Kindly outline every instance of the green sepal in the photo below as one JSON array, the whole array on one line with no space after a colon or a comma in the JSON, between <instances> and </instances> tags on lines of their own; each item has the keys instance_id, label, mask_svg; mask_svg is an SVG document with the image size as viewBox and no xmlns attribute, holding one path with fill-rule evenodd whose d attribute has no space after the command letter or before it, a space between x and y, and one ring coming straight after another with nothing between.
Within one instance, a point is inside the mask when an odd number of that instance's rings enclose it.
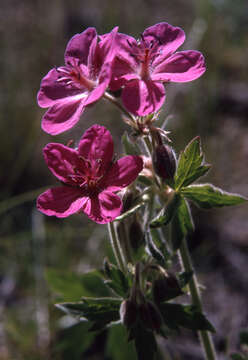
<instances>
[{"instance_id":1,"label":"green sepal","mask_svg":"<svg viewBox=\"0 0 248 360\"><path fill-rule=\"evenodd\" d=\"M154 235L156 238L156 235L153 230L149 230L151 231L146 231L145 235L146 245L146 250L150 256L151 255L160 265L164 266L166 262L166 260L163 254L159 248L157 246L154 240L153 239Z\"/></svg>"},{"instance_id":2,"label":"green sepal","mask_svg":"<svg viewBox=\"0 0 248 360\"><path fill-rule=\"evenodd\" d=\"M52 291L60 295L60 300L65 301L75 301L79 300L83 296L109 296L110 292L106 285L105 285L100 272L96 270L83 274L79 274L66 271L63 271L51 268L47 268L45 274L46 279Z\"/></svg>"},{"instance_id":3,"label":"green sepal","mask_svg":"<svg viewBox=\"0 0 248 360\"><path fill-rule=\"evenodd\" d=\"M216 187L211 184L198 184L196 185L192 185L185 188L181 189L181 193L186 197L194 202L198 207L206 209L217 207L237 205L244 203L247 199L240 195L226 192Z\"/></svg>"},{"instance_id":4,"label":"green sepal","mask_svg":"<svg viewBox=\"0 0 248 360\"><path fill-rule=\"evenodd\" d=\"M180 199L180 203L176 212L172 220L172 247L174 251L178 250L180 248L183 238L194 231L194 225L189 206L186 200L182 197Z\"/></svg>"},{"instance_id":5,"label":"green sepal","mask_svg":"<svg viewBox=\"0 0 248 360\"><path fill-rule=\"evenodd\" d=\"M177 330L182 327L196 331L198 330L215 332L213 325L208 321L204 314L199 311L196 306L192 305L185 305L170 303L164 303L160 305L159 309L162 315L164 321L167 326L172 329Z\"/></svg>"},{"instance_id":6,"label":"green sepal","mask_svg":"<svg viewBox=\"0 0 248 360\"><path fill-rule=\"evenodd\" d=\"M206 174L210 170L211 165L204 162L204 157L202 152L201 145L200 137L196 137L186 146L185 150L181 153L179 157L177 171L175 175L175 187L177 190L192 183L200 177Z\"/></svg>"},{"instance_id":7,"label":"green sepal","mask_svg":"<svg viewBox=\"0 0 248 360\"><path fill-rule=\"evenodd\" d=\"M128 280L120 269L118 269L115 265L105 262L104 267L104 274L105 272L107 278L104 282L107 286L111 288L116 294L124 298L128 297L129 288L129 284Z\"/></svg>"},{"instance_id":8,"label":"green sepal","mask_svg":"<svg viewBox=\"0 0 248 360\"><path fill-rule=\"evenodd\" d=\"M129 337L129 341L134 340L138 360L155 360L157 357L157 345L155 337L152 331L151 331L147 329L139 322L138 322L135 327L134 327L130 330Z\"/></svg>"},{"instance_id":9,"label":"green sepal","mask_svg":"<svg viewBox=\"0 0 248 360\"><path fill-rule=\"evenodd\" d=\"M166 226L172 219L175 214L180 203L180 195L175 193L173 199L170 201L168 205L163 208L155 218L151 221L150 226L151 228L155 228L163 226Z\"/></svg>"},{"instance_id":10,"label":"green sepal","mask_svg":"<svg viewBox=\"0 0 248 360\"><path fill-rule=\"evenodd\" d=\"M64 312L70 315L85 319L93 324L91 328L92 332L103 328L108 324L112 322L120 319L119 310L121 302L121 299L108 297L104 298L84 298L78 302L71 302L55 304L55 306Z\"/></svg>"},{"instance_id":11,"label":"green sepal","mask_svg":"<svg viewBox=\"0 0 248 360\"><path fill-rule=\"evenodd\" d=\"M127 132L125 131L121 139L124 150L124 153L127 155L140 155L140 151L138 146L133 142L131 141Z\"/></svg>"}]
</instances>

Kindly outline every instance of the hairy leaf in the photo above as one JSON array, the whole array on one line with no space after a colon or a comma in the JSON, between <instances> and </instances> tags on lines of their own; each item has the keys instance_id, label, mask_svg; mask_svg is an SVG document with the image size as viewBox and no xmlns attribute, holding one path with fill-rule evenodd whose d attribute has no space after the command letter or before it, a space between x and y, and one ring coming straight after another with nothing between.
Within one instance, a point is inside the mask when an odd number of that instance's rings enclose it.
<instances>
[{"instance_id":1,"label":"hairy leaf","mask_svg":"<svg viewBox=\"0 0 248 360\"><path fill-rule=\"evenodd\" d=\"M108 279L104 281L116 294L124 298L128 296L129 287L128 280L120 269L118 269L115 265L107 263L105 263L105 273Z\"/></svg>"},{"instance_id":2,"label":"hairy leaf","mask_svg":"<svg viewBox=\"0 0 248 360\"><path fill-rule=\"evenodd\" d=\"M207 173L211 166L211 165L205 163L201 147L200 137L196 137L186 146L185 150L181 153L179 158L178 163L177 171L175 177L175 189L179 189L184 186L186 186L190 184L199 178Z\"/></svg>"},{"instance_id":3,"label":"hairy leaf","mask_svg":"<svg viewBox=\"0 0 248 360\"><path fill-rule=\"evenodd\" d=\"M208 208L236 205L243 203L248 200L240 195L226 192L210 184L200 184L198 185L192 185L188 187L181 190L182 194L186 197L194 202L198 206L201 208L210 209Z\"/></svg>"},{"instance_id":4,"label":"hairy leaf","mask_svg":"<svg viewBox=\"0 0 248 360\"><path fill-rule=\"evenodd\" d=\"M163 226L166 226L172 219L175 214L180 203L180 195L178 194L174 194L174 196L172 200L170 201L168 205L163 208L155 218L151 221L150 226L151 228L155 228Z\"/></svg>"}]
</instances>

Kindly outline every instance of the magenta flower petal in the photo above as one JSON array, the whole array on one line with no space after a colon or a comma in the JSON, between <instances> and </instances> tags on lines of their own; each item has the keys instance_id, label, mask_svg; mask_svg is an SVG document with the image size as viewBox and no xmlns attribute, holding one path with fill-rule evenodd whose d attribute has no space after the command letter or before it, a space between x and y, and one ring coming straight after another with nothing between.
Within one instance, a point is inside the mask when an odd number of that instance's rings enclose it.
<instances>
[{"instance_id":1,"label":"magenta flower petal","mask_svg":"<svg viewBox=\"0 0 248 360\"><path fill-rule=\"evenodd\" d=\"M130 184L137 178L138 174L142 171L143 167L143 159L139 156L125 156L118 160L111 168L104 180L106 188L106 190L111 191L118 191L122 189Z\"/></svg>"},{"instance_id":2,"label":"magenta flower petal","mask_svg":"<svg viewBox=\"0 0 248 360\"><path fill-rule=\"evenodd\" d=\"M183 51L175 53L171 56L164 62L159 65L155 70L151 78L155 81L165 81L182 82L186 82L194 80L200 77L204 73L206 69L204 57L200 52L196 51Z\"/></svg>"},{"instance_id":3,"label":"magenta flower petal","mask_svg":"<svg viewBox=\"0 0 248 360\"><path fill-rule=\"evenodd\" d=\"M123 103L127 110L137 116L144 116L151 113L158 111L161 107L164 101L165 97L165 93L164 86L158 82L147 80L148 81L137 80L133 80L128 82L124 88L122 92L122 99Z\"/></svg>"},{"instance_id":4,"label":"magenta flower petal","mask_svg":"<svg viewBox=\"0 0 248 360\"><path fill-rule=\"evenodd\" d=\"M82 95L76 96L78 97L69 98L65 101L58 102L54 105L47 111L43 117L42 122L42 129L46 132L52 135L56 135L67 130L71 128L79 121L80 117L84 109L84 104L82 101Z\"/></svg>"},{"instance_id":5,"label":"magenta flower petal","mask_svg":"<svg viewBox=\"0 0 248 360\"><path fill-rule=\"evenodd\" d=\"M122 206L122 202L120 198L115 194L111 192L107 191L104 190L104 191L100 193L98 197L94 197L90 199L91 203L91 206L86 209L83 209L84 213L91 219L97 223L102 224L104 224L112 221L118 216L121 214Z\"/></svg>"},{"instance_id":6,"label":"magenta flower petal","mask_svg":"<svg viewBox=\"0 0 248 360\"><path fill-rule=\"evenodd\" d=\"M111 75L111 65L109 64L105 64L104 63L103 68L99 77L99 83L97 87L91 91L85 101L84 105L86 106L91 104L99 100L103 95L110 81Z\"/></svg>"},{"instance_id":7,"label":"magenta flower petal","mask_svg":"<svg viewBox=\"0 0 248 360\"><path fill-rule=\"evenodd\" d=\"M39 106L43 108L51 107L52 106L62 99L75 96L83 92L79 89L66 86L60 82L58 81L59 77L59 75L58 71L54 68L53 67L43 79L41 82L41 87L38 93L37 99L38 103Z\"/></svg>"},{"instance_id":8,"label":"magenta flower petal","mask_svg":"<svg viewBox=\"0 0 248 360\"><path fill-rule=\"evenodd\" d=\"M165 22L161 22L148 28L143 32L143 36L145 40L149 43L154 43L156 44L159 40L158 51L155 61L154 62L155 67L162 59L173 53L182 45L185 40L185 34L183 30L179 27L175 27Z\"/></svg>"},{"instance_id":9,"label":"magenta flower petal","mask_svg":"<svg viewBox=\"0 0 248 360\"><path fill-rule=\"evenodd\" d=\"M106 172L106 167L108 168L111 164L112 159L113 155L113 142L112 137L109 131L105 127L98 125L94 125L86 131L82 137L80 141L78 151L80 155L94 163L97 161L101 161L101 166Z\"/></svg>"},{"instance_id":10,"label":"magenta flower petal","mask_svg":"<svg viewBox=\"0 0 248 360\"><path fill-rule=\"evenodd\" d=\"M82 196L82 192L78 189L72 187L62 186L60 187L52 188L41 194L37 200L37 208L43 213L49 216L55 216L61 218L67 217L79 211L85 204L88 200L88 198Z\"/></svg>"},{"instance_id":11,"label":"magenta flower petal","mask_svg":"<svg viewBox=\"0 0 248 360\"><path fill-rule=\"evenodd\" d=\"M68 174L73 174L74 169L78 168L83 165L78 156L78 152L74 149L68 147L58 143L48 143L43 150L44 158L50 171L61 181L68 184L74 184Z\"/></svg>"},{"instance_id":12,"label":"magenta flower petal","mask_svg":"<svg viewBox=\"0 0 248 360\"><path fill-rule=\"evenodd\" d=\"M78 59L85 65L87 65L88 60L88 56L93 40L97 38L97 33L95 28L88 28L83 32L72 37L71 39L67 45L65 52L65 63L68 64L74 61L74 59Z\"/></svg>"}]
</instances>

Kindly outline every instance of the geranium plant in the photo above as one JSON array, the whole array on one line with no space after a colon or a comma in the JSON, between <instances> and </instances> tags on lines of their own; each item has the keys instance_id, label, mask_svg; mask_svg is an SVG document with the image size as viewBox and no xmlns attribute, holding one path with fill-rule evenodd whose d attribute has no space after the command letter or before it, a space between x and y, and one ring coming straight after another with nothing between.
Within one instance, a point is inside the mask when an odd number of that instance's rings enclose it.
<instances>
[{"instance_id":1,"label":"geranium plant","mask_svg":"<svg viewBox=\"0 0 248 360\"><path fill-rule=\"evenodd\" d=\"M42 129L53 135L66 131L77 123L86 106L91 105L102 97L108 100L121 111L123 120L130 126L130 135L124 134L122 140L126 155L118 160L113 157L113 138L105 127L95 124L81 136L77 149L57 143L50 143L43 150L45 160L50 170L62 185L46 190L37 200L37 208L46 215L62 218L75 214L86 214L91 221L108 226L110 241L115 259L114 265L105 259L102 270L91 274L91 279L101 279L101 285L95 289L95 297L86 297L84 293L78 301L56 304L59 309L89 323L90 330L96 332L120 322L127 332L126 341L134 342L138 360L155 359L158 355L156 335L167 338L182 327L198 332L205 358L209 360L217 359L211 335L215 330L204 312L196 274L192 265L187 243L188 236L195 230L188 200L203 209L241 204L247 200L240 195L228 193L208 183L194 183L209 171L210 165L205 162L199 137L195 137L177 157L172 147L167 131L158 126L159 111L165 104L165 85L169 82L187 82L199 78L206 70L204 57L200 52L193 50L177 51L186 38L183 30L163 22L147 28L141 35L139 40L119 32L115 27L110 33L99 36L94 28L87 29L70 40L65 52L65 66L54 68L43 78L38 96L38 105L48 109L42 120ZM181 259L181 271L174 272L175 254ZM191 293L191 304L181 303L179 297ZM170 238L164 238L165 230L170 227Z\"/></svg>"}]
</instances>

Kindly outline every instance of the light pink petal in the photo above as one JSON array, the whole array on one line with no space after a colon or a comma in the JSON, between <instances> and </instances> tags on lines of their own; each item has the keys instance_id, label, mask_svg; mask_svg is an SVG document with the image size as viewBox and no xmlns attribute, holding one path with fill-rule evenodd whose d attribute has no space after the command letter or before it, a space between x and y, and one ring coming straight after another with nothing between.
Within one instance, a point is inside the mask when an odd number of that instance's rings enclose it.
<instances>
[{"instance_id":1,"label":"light pink petal","mask_svg":"<svg viewBox=\"0 0 248 360\"><path fill-rule=\"evenodd\" d=\"M162 22L148 28L143 32L143 36L146 41L154 43L154 44L159 43L158 52L157 56L153 64L155 65L161 62L162 59L164 59L176 51L183 43L185 39L185 34L183 30L179 27L175 27L165 22Z\"/></svg>"},{"instance_id":2,"label":"light pink petal","mask_svg":"<svg viewBox=\"0 0 248 360\"><path fill-rule=\"evenodd\" d=\"M104 185L106 190L111 191L118 191L122 189L130 184L137 178L138 174L142 171L143 167L143 159L139 156L134 156L130 155L121 158L112 166L110 170L104 178Z\"/></svg>"},{"instance_id":3,"label":"light pink petal","mask_svg":"<svg viewBox=\"0 0 248 360\"><path fill-rule=\"evenodd\" d=\"M144 116L155 112L159 110L163 104L165 99L165 93L164 86L158 82L154 82L150 80L146 81L138 80L133 80L127 83L122 92L122 99L123 103L127 110L137 116Z\"/></svg>"},{"instance_id":4,"label":"light pink petal","mask_svg":"<svg viewBox=\"0 0 248 360\"><path fill-rule=\"evenodd\" d=\"M70 178L70 175L74 174L75 168L79 169L83 167L83 163L84 162L80 161L78 152L74 149L70 148L59 143L49 143L44 147L43 152L44 157L49 169L60 181L71 184L73 183Z\"/></svg>"},{"instance_id":5,"label":"light pink petal","mask_svg":"<svg viewBox=\"0 0 248 360\"><path fill-rule=\"evenodd\" d=\"M80 155L87 159L88 159L94 163L99 160L101 161L101 166L104 172L106 172L111 163L113 155L113 140L111 135L109 131L105 127L98 125L94 125L85 132L80 141L78 151Z\"/></svg>"},{"instance_id":6,"label":"light pink petal","mask_svg":"<svg viewBox=\"0 0 248 360\"><path fill-rule=\"evenodd\" d=\"M48 74L42 79L41 84L41 86L37 97L38 105L43 108L51 107L52 106L60 100L65 98L74 96L82 92L82 90L75 88L67 86L61 82L58 82L59 76L59 75L58 71L54 68L48 72Z\"/></svg>"},{"instance_id":7,"label":"light pink petal","mask_svg":"<svg viewBox=\"0 0 248 360\"><path fill-rule=\"evenodd\" d=\"M85 214L92 220L100 224L104 224L112 221L121 214L122 206L122 202L120 198L115 194L107 191L103 191L97 196L99 197L94 197L90 199L90 205L82 209Z\"/></svg>"},{"instance_id":8,"label":"light pink petal","mask_svg":"<svg viewBox=\"0 0 248 360\"><path fill-rule=\"evenodd\" d=\"M84 109L84 95L80 93L80 95L70 98L64 100L59 102L54 105L47 111L43 117L42 122L42 129L46 132L52 135L56 135L68 130L74 126L79 120L82 113Z\"/></svg>"},{"instance_id":9,"label":"light pink petal","mask_svg":"<svg viewBox=\"0 0 248 360\"><path fill-rule=\"evenodd\" d=\"M99 82L95 89L92 90L89 94L85 101L85 106L92 104L100 99L103 95L105 91L109 84L111 77L111 64L104 64L101 71L99 78Z\"/></svg>"},{"instance_id":10,"label":"light pink petal","mask_svg":"<svg viewBox=\"0 0 248 360\"><path fill-rule=\"evenodd\" d=\"M152 79L158 81L186 82L194 80L200 77L204 73L206 69L205 62L203 55L197 51L189 50L191 51L186 51L178 52L169 57L166 61L160 64L154 71L152 75Z\"/></svg>"},{"instance_id":11,"label":"light pink petal","mask_svg":"<svg viewBox=\"0 0 248 360\"><path fill-rule=\"evenodd\" d=\"M118 47L116 43L116 39L118 32L118 27L115 27L110 33L106 34L105 35L99 43L99 52L103 63L106 62L110 63L112 62L116 52L118 49Z\"/></svg>"},{"instance_id":12,"label":"light pink petal","mask_svg":"<svg viewBox=\"0 0 248 360\"><path fill-rule=\"evenodd\" d=\"M45 192L40 195L37 200L37 208L43 213L49 216L53 216L53 215L57 217L62 218L69 216L79 211L87 203L88 199L87 197L83 197L82 193L79 189L67 186L63 186L61 187L57 187L49 189Z\"/></svg>"},{"instance_id":13,"label":"light pink petal","mask_svg":"<svg viewBox=\"0 0 248 360\"><path fill-rule=\"evenodd\" d=\"M87 65L88 61L88 57L91 45L92 45L93 39L97 37L97 33L95 28L88 28L83 32L72 37L68 44L67 45L65 53L65 62L67 65L72 62L75 58L80 60L83 64Z\"/></svg>"}]
</instances>

